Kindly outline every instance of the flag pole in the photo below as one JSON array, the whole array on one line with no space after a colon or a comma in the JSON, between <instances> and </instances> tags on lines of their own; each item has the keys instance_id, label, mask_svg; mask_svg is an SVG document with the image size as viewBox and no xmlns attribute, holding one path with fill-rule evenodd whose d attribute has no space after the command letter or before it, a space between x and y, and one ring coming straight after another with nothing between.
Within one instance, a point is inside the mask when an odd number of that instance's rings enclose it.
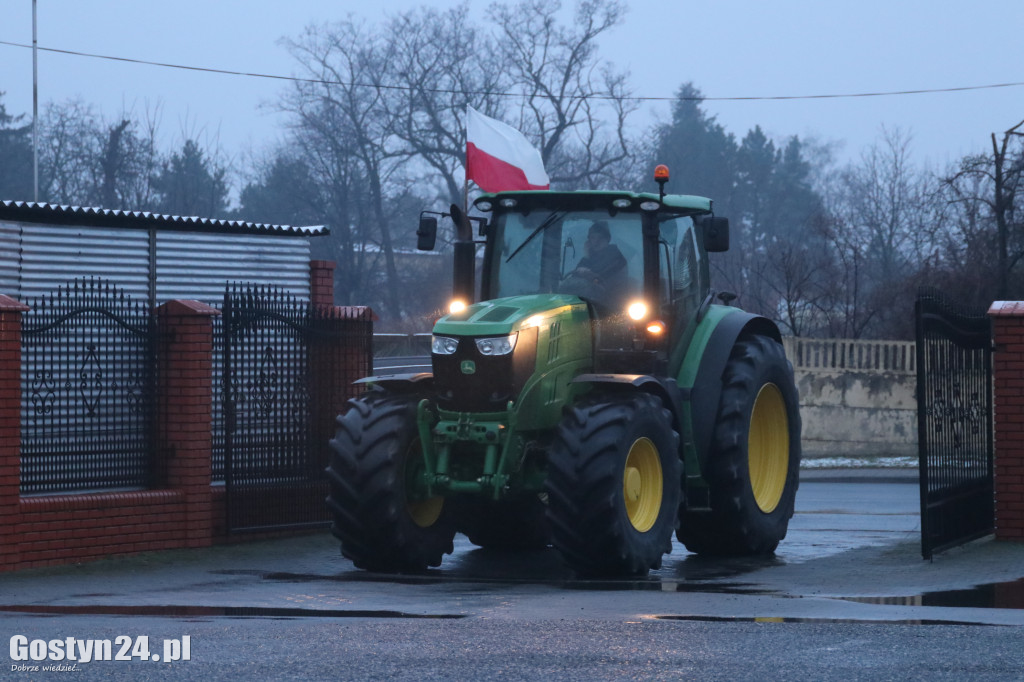
<instances>
[{"instance_id":1,"label":"flag pole","mask_svg":"<svg viewBox=\"0 0 1024 682\"><path fill-rule=\"evenodd\" d=\"M468 217L468 189L469 181L468 158L468 142L469 140L468 125L469 108L467 104L466 121L466 138L464 166L463 206L463 214ZM472 239L471 229L469 238ZM469 223L468 219L466 222Z\"/></svg>"}]
</instances>

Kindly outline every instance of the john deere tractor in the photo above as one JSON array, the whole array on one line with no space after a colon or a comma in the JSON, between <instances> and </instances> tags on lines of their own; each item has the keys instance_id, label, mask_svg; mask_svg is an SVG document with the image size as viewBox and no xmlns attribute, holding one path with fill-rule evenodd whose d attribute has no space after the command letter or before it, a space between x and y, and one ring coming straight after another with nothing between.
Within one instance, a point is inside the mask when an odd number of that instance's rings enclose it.
<instances>
[{"instance_id":1,"label":"john deere tractor","mask_svg":"<svg viewBox=\"0 0 1024 682\"><path fill-rule=\"evenodd\" d=\"M460 531L482 547L535 548L551 545L577 574L591 576L642 575L661 565L663 555L671 551L673 531L690 552L729 555L772 553L785 535L794 507L800 457L800 424L797 393L776 325L731 305L731 294L717 294L710 288L708 254L729 249L728 220L713 216L710 199L663 193L668 170L659 166L657 193L524 191L484 194L473 204L482 217L468 217L454 205L449 213L420 216L419 249L433 249L439 216L456 222L454 301L432 330L432 372L364 378L368 390L339 419L331 447L329 504L343 555L365 570L416 571L439 565Z\"/></svg>"}]
</instances>

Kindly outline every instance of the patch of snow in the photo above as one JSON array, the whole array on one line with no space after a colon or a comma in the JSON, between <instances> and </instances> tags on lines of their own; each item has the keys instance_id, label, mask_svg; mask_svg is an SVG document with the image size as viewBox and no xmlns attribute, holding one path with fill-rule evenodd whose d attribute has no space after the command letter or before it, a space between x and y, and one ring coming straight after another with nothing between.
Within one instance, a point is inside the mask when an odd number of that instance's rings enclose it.
<instances>
[{"instance_id":1,"label":"patch of snow","mask_svg":"<svg viewBox=\"0 0 1024 682\"><path fill-rule=\"evenodd\" d=\"M827 468L917 468L919 463L917 457L908 456L904 457L830 457L803 459L800 467L806 469Z\"/></svg>"}]
</instances>

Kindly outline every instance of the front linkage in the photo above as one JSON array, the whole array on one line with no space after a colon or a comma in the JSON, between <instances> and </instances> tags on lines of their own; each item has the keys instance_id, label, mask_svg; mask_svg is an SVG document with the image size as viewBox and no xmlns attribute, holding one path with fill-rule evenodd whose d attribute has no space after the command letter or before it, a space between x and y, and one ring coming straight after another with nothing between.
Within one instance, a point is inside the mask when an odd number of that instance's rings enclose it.
<instances>
[{"instance_id":1,"label":"front linkage","mask_svg":"<svg viewBox=\"0 0 1024 682\"><path fill-rule=\"evenodd\" d=\"M515 477L521 478L515 489L539 492L543 487L543 472L531 472L523 467L526 451L525 442L517 433L517 414L514 403L510 401L505 412L470 413L450 411L438 408L427 398L419 402L417 412L417 427L422 445L423 467L416 485L425 499L456 494L470 494L497 501L505 498Z\"/></svg>"}]
</instances>

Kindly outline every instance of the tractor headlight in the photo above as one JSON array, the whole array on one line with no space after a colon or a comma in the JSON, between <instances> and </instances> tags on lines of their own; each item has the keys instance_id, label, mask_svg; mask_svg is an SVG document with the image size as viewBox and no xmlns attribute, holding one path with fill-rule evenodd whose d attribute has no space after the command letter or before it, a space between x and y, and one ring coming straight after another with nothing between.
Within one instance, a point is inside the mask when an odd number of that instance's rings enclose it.
<instances>
[{"instance_id":1,"label":"tractor headlight","mask_svg":"<svg viewBox=\"0 0 1024 682\"><path fill-rule=\"evenodd\" d=\"M455 353L458 347L458 339L454 338L434 335L432 338L432 352L441 355L451 355Z\"/></svg>"},{"instance_id":2,"label":"tractor headlight","mask_svg":"<svg viewBox=\"0 0 1024 682\"><path fill-rule=\"evenodd\" d=\"M515 347L517 338L517 332L507 336L497 337L479 338L475 340L477 348L482 355L490 356L505 355L510 354Z\"/></svg>"},{"instance_id":3,"label":"tractor headlight","mask_svg":"<svg viewBox=\"0 0 1024 682\"><path fill-rule=\"evenodd\" d=\"M635 321L641 321L647 317L649 310L647 304L642 301L633 301L627 308L627 313L630 318Z\"/></svg>"}]
</instances>

